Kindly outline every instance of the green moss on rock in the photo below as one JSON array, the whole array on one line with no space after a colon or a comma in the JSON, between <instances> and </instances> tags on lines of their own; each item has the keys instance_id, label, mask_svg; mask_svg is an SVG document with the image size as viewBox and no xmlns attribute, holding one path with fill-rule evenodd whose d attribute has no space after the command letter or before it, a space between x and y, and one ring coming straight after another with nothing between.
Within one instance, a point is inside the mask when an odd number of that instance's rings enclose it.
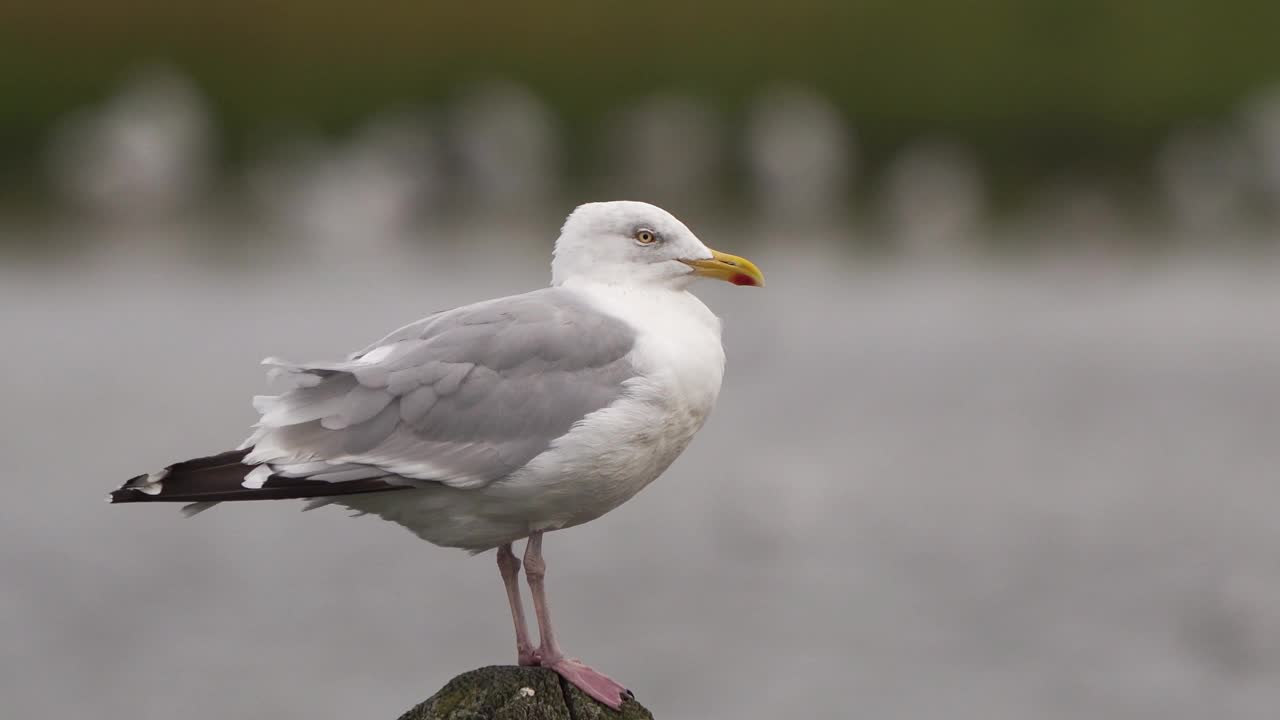
<instances>
[{"instance_id":1,"label":"green moss on rock","mask_svg":"<svg viewBox=\"0 0 1280 720\"><path fill-rule=\"evenodd\" d=\"M614 711L598 703L576 688L565 683L552 670L513 666L490 666L464 673L454 678L433 696L401 716L400 720L652 720L652 714L633 699L627 699L620 711Z\"/></svg>"}]
</instances>

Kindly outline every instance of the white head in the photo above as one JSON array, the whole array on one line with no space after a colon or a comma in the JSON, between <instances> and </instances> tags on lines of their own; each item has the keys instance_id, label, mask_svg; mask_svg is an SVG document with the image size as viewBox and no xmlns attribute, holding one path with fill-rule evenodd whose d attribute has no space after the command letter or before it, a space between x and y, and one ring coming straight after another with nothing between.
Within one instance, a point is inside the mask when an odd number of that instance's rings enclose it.
<instances>
[{"instance_id":1,"label":"white head","mask_svg":"<svg viewBox=\"0 0 1280 720\"><path fill-rule=\"evenodd\" d=\"M552 268L552 285L559 285L575 281L584 281L620 285L653 285L681 289L698 276L714 277L742 285L763 286L763 276L754 264L742 258L715 251L707 247L680 221L665 210L643 202L614 201L583 204L576 208L567 218L556 243Z\"/></svg>"}]
</instances>

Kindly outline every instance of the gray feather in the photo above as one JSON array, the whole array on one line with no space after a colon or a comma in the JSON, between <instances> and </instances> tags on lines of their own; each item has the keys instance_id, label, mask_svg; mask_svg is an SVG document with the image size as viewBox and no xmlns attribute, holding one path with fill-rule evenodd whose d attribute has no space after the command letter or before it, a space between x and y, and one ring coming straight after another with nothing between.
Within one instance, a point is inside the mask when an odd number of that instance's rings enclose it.
<instances>
[{"instance_id":1,"label":"gray feather","mask_svg":"<svg viewBox=\"0 0 1280 720\"><path fill-rule=\"evenodd\" d=\"M627 358L635 342L635 332L622 321L594 309L570 291L552 288L485 302L434 315L400 329L341 363L293 364L273 359L267 362L294 382L293 388L278 396L258 399L261 416L249 461L268 462L290 475L322 479L387 475L470 488L490 483L524 466L585 416L614 402L624 391L624 381L636 375Z\"/></svg>"}]
</instances>

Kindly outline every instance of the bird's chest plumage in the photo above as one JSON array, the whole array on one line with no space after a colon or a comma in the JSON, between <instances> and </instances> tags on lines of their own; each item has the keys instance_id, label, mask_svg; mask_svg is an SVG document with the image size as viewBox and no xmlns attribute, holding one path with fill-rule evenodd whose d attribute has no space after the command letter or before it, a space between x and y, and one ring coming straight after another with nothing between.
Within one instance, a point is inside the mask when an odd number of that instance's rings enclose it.
<instances>
[{"instance_id":1,"label":"bird's chest plumage","mask_svg":"<svg viewBox=\"0 0 1280 720\"><path fill-rule=\"evenodd\" d=\"M663 292L630 297L623 303L613 303L608 309L637 329L637 341L631 359L644 383L635 394L656 406L658 420L678 435L695 432L709 414L718 397L723 377L725 358L721 341L720 321L696 297L684 292Z\"/></svg>"},{"instance_id":2,"label":"bird's chest plumage","mask_svg":"<svg viewBox=\"0 0 1280 720\"><path fill-rule=\"evenodd\" d=\"M709 414L718 397L724 370L724 356L720 341L718 325L713 333L700 324L689 323L687 328L669 328L661 334L655 333L646 338L638 350L654 368L649 375L654 385L651 399L662 408L664 424L682 427L692 424L688 432L696 431Z\"/></svg>"},{"instance_id":3,"label":"bird's chest plumage","mask_svg":"<svg viewBox=\"0 0 1280 720\"><path fill-rule=\"evenodd\" d=\"M589 521L620 505L658 477L683 451L710 414L718 396L725 366L718 319L698 300L685 292L653 296L625 297L625 308L606 303L606 308L636 326L637 340L630 359L637 370L621 400L587 418L540 460L557 469L551 475L539 472L540 461L531 462L530 479L536 474L541 496L569 500L556 506L564 512L549 523L569 525Z\"/></svg>"}]
</instances>

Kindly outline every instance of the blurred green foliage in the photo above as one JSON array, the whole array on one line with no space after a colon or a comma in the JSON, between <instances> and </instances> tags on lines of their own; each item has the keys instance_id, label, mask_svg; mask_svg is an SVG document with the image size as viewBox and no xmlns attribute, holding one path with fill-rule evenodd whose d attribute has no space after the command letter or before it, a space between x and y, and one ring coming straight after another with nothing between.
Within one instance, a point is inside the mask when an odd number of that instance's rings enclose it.
<instances>
[{"instance_id":1,"label":"blurred green foliage","mask_svg":"<svg viewBox=\"0 0 1280 720\"><path fill-rule=\"evenodd\" d=\"M1168 129L1228 114L1242 98L1280 79L1280 3L1263 0L835 0L650 2L472 3L397 0L361 5L324 0L225 0L216 4L151 0L47 0L0 6L0 174L32 170L50 126L63 114L106 95L139 63L160 60L180 66L212 100L228 159L235 162L261 128L304 126L339 132L373 110L402 103L443 101L477 80L499 77L526 83L551 104L571 134L588 132L603 113L654 90L683 91L707 98L734 119L756 91L775 82L799 82L825 94L853 121L865 157L873 164L903 142L926 132L966 141L978 148L990 173L1006 181L1081 167L1101 173L1136 169Z\"/></svg>"}]
</instances>

